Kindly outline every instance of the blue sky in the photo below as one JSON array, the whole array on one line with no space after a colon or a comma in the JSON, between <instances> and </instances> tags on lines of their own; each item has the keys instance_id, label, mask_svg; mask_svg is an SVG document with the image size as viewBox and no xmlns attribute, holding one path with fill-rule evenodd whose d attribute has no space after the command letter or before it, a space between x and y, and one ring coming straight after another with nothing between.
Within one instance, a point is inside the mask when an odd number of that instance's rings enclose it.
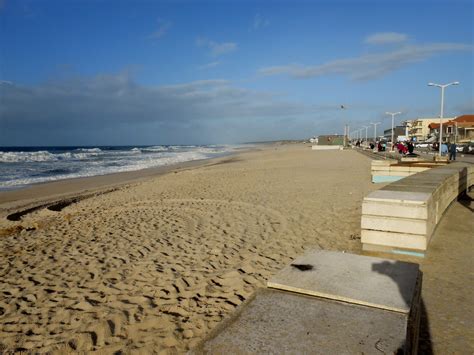
<instances>
[{"instance_id":1,"label":"blue sky","mask_svg":"<svg viewBox=\"0 0 474 355\"><path fill-rule=\"evenodd\" d=\"M440 90L427 86L427 82L446 83L458 80L462 84L446 90L445 117L474 113L473 77L473 2L469 0L397 1L258 1L54 1L0 0L0 145L196 144L303 138L325 133L342 133L344 124L356 129L370 122L380 121L385 129L390 123L385 111L403 111L398 120L439 116Z\"/></svg>"}]
</instances>

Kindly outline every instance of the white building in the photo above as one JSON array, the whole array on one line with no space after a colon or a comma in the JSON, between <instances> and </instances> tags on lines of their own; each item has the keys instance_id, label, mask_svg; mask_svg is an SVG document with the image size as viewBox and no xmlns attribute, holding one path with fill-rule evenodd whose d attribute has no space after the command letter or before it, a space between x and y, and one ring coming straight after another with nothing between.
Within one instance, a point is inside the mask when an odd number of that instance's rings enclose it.
<instances>
[{"instance_id":1,"label":"white building","mask_svg":"<svg viewBox=\"0 0 474 355\"><path fill-rule=\"evenodd\" d=\"M430 130L429 125L432 123L439 123L441 118L418 118L413 120L407 120L407 124L409 127L408 132L411 139L418 141L424 141L429 138ZM448 122L454 118L443 118L443 123Z\"/></svg>"}]
</instances>

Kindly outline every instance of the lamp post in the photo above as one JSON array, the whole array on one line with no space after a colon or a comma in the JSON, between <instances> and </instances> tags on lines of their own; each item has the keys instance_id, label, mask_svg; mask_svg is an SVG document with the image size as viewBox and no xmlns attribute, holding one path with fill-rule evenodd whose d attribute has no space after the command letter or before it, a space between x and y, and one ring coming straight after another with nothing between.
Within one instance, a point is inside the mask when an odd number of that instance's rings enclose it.
<instances>
[{"instance_id":1,"label":"lamp post","mask_svg":"<svg viewBox=\"0 0 474 355\"><path fill-rule=\"evenodd\" d=\"M381 123L382 122L378 122L372 123L371 121L370 125L371 123L374 127L374 145L376 142L376 137L377 139L376 131L377 133L376 127L377 125Z\"/></svg>"},{"instance_id":2,"label":"lamp post","mask_svg":"<svg viewBox=\"0 0 474 355\"><path fill-rule=\"evenodd\" d=\"M457 81L446 84L442 85L443 84L428 83L428 86L433 86L441 88L441 98L440 119L440 124L439 143L439 156L441 156L442 148L442 130L444 110L444 89L449 86L454 85L459 85L459 81Z\"/></svg>"},{"instance_id":3,"label":"lamp post","mask_svg":"<svg viewBox=\"0 0 474 355\"><path fill-rule=\"evenodd\" d=\"M405 126L405 135L408 141L409 139L409 134L408 129L409 125L409 121L407 120L408 121L403 121L403 123Z\"/></svg>"},{"instance_id":4,"label":"lamp post","mask_svg":"<svg viewBox=\"0 0 474 355\"><path fill-rule=\"evenodd\" d=\"M364 126L364 127L366 131L365 140L365 144L367 148L368 146L368 128L371 126Z\"/></svg>"},{"instance_id":5,"label":"lamp post","mask_svg":"<svg viewBox=\"0 0 474 355\"><path fill-rule=\"evenodd\" d=\"M400 112L394 112L396 113L390 112L386 112L387 115L391 115L392 116L391 125L391 150L394 150L394 116L402 113Z\"/></svg>"},{"instance_id":6,"label":"lamp post","mask_svg":"<svg viewBox=\"0 0 474 355\"><path fill-rule=\"evenodd\" d=\"M348 143L348 141L350 137L349 134L350 136L349 129L349 125L345 124L344 127L344 132L343 143L345 148Z\"/></svg>"},{"instance_id":7,"label":"lamp post","mask_svg":"<svg viewBox=\"0 0 474 355\"><path fill-rule=\"evenodd\" d=\"M345 124L344 129L343 145L344 147L346 146L348 131L348 126L346 125ZM340 105L340 108L343 110L347 108L343 105Z\"/></svg>"}]
</instances>

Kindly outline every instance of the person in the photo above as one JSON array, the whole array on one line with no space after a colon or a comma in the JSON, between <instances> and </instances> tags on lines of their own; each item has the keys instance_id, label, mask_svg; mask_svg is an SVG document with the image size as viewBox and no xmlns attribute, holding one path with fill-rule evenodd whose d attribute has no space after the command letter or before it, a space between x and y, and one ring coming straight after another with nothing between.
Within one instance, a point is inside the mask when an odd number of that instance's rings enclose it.
<instances>
[{"instance_id":1,"label":"person","mask_svg":"<svg viewBox=\"0 0 474 355\"><path fill-rule=\"evenodd\" d=\"M447 143L442 143L441 148L441 155L443 156L447 154L448 152L448 148L446 144Z\"/></svg>"},{"instance_id":2,"label":"person","mask_svg":"<svg viewBox=\"0 0 474 355\"><path fill-rule=\"evenodd\" d=\"M377 147L378 151L381 152L383 148L381 143L379 140Z\"/></svg>"},{"instance_id":3,"label":"person","mask_svg":"<svg viewBox=\"0 0 474 355\"><path fill-rule=\"evenodd\" d=\"M414 148L414 146L411 141L408 141L407 144L407 146L409 154L413 154Z\"/></svg>"},{"instance_id":4,"label":"person","mask_svg":"<svg viewBox=\"0 0 474 355\"><path fill-rule=\"evenodd\" d=\"M405 145L403 143L399 142L397 143L397 147L399 154L406 154L408 150L407 149Z\"/></svg>"},{"instance_id":5,"label":"person","mask_svg":"<svg viewBox=\"0 0 474 355\"><path fill-rule=\"evenodd\" d=\"M456 160L456 154L457 150L456 149L457 147L455 143L454 142L450 145L449 150L449 160Z\"/></svg>"}]
</instances>

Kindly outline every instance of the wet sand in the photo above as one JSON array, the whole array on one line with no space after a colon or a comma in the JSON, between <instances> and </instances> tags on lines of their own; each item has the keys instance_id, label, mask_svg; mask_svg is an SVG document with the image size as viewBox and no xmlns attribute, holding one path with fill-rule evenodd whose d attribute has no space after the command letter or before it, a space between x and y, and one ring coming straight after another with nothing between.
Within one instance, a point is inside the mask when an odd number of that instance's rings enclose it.
<instances>
[{"instance_id":1,"label":"wet sand","mask_svg":"<svg viewBox=\"0 0 474 355\"><path fill-rule=\"evenodd\" d=\"M36 197L23 191L0 194L0 254L0 351L26 350L35 352L104 351L181 353L194 346L271 276L304 250L317 248L360 252L360 214L362 197L379 187L370 183L370 160L354 151L337 151L317 152L302 144L275 145L260 150L242 153L198 166L175 169L156 176L152 174L119 184L112 176L101 177L104 181L97 185L71 187L71 181L61 182L63 190L58 190L45 183ZM76 195L78 190L91 195L55 210L40 208L24 215L17 221L7 221L6 215L18 210Z\"/></svg>"}]
</instances>

